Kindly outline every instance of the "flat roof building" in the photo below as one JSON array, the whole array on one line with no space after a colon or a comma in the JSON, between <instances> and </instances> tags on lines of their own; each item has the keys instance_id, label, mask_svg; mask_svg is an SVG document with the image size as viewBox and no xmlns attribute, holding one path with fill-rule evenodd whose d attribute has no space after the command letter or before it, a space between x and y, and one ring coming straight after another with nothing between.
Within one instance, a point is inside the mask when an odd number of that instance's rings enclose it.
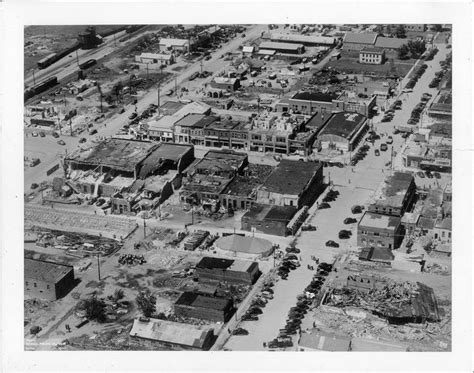
<instances>
[{"instance_id":1,"label":"flat roof building","mask_svg":"<svg viewBox=\"0 0 474 373\"><path fill-rule=\"evenodd\" d=\"M292 206L282 206L255 204L243 215L241 222L242 230L250 231L250 232L254 231L272 235L283 236L283 237L292 234L288 228L289 223L297 212L297 208Z\"/></svg>"},{"instance_id":2,"label":"flat roof building","mask_svg":"<svg viewBox=\"0 0 474 373\"><path fill-rule=\"evenodd\" d=\"M302 162L298 161L282 160L270 175L257 193L257 202L261 204L265 204L281 206L293 206L299 209L304 205L311 205L322 190L323 182L323 168L321 163L317 162Z\"/></svg>"},{"instance_id":3,"label":"flat roof building","mask_svg":"<svg viewBox=\"0 0 474 373\"><path fill-rule=\"evenodd\" d=\"M318 134L317 139L323 149L338 149L346 152L354 150L368 131L368 121L366 116L357 113L347 112L334 113L324 127Z\"/></svg>"},{"instance_id":4,"label":"flat roof building","mask_svg":"<svg viewBox=\"0 0 474 373\"><path fill-rule=\"evenodd\" d=\"M375 44L377 37L377 33L362 33L346 32L343 41L343 49L349 51L353 50L358 51L368 46L372 46Z\"/></svg>"},{"instance_id":5,"label":"flat roof building","mask_svg":"<svg viewBox=\"0 0 474 373\"><path fill-rule=\"evenodd\" d=\"M403 239L401 221L399 217L378 214L366 211L358 224L357 233L357 242L358 246L365 247L367 246L372 247L386 248L392 250L397 248Z\"/></svg>"},{"instance_id":6,"label":"flat roof building","mask_svg":"<svg viewBox=\"0 0 474 373\"><path fill-rule=\"evenodd\" d=\"M40 298L50 300L56 300L66 295L75 285L74 270L73 266L47 261L25 258L24 261L24 275L25 295L35 298Z\"/></svg>"},{"instance_id":7,"label":"flat roof building","mask_svg":"<svg viewBox=\"0 0 474 373\"><path fill-rule=\"evenodd\" d=\"M162 343L167 346L172 347L180 347L193 350L209 350L214 342L214 333L211 327L203 325L199 325L187 324L151 318L147 319L143 318L139 318L134 320L133 326L129 333L131 337L141 338L151 340Z\"/></svg>"},{"instance_id":8,"label":"flat roof building","mask_svg":"<svg viewBox=\"0 0 474 373\"><path fill-rule=\"evenodd\" d=\"M298 342L298 351L331 351L346 352L351 350L351 339L349 335L338 333L330 333L315 329L308 332L301 333L300 338Z\"/></svg>"},{"instance_id":9,"label":"flat roof building","mask_svg":"<svg viewBox=\"0 0 474 373\"><path fill-rule=\"evenodd\" d=\"M191 292L184 292L174 304L174 311L177 316L201 319L217 322L227 322L234 312L233 301L229 299L206 296Z\"/></svg>"},{"instance_id":10,"label":"flat roof building","mask_svg":"<svg viewBox=\"0 0 474 373\"><path fill-rule=\"evenodd\" d=\"M135 61L139 63L152 64L161 64L170 65L174 63L174 55L170 54L158 53L141 53L143 54L135 56Z\"/></svg>"},{"instance_id":11,"label":"flat roof building","mask_svg":"<svg viewBox=\"0 0 474 373\"><path fill-rule=\"evenodd\" d=\"M189 45L189 40L185 39L165 38L161 38L159 42L160 51L161 50L166 50L168 49L184 51L188 51L189 49L190 43Z\"/></svg>"},{"instance_id":12,"label":"flat roof building","mask_svg":"<svg viewBox=\"0 0 474 373\"><path fill-rule=\"evenodd\" d=\"M407 39L395 38L384 37L378 36L374 46L385 50L396 50L400 49L403 45L408 43Z\"/></svg>"},{"instance_id":13,"label":"flat roof building","mask_svg":"<svg viewBox=\"0 0 474 373\"><path fill-rule=\"evenodd\" d=\"M375 213L383 214L400 217L408 210L412 203L416 192L416 186L412 173L406 172L395 172L391 175L387 176L383 182L380 185L375 194L376 196L374 201L369 205L368 210Z\"/></svg>"},{"instance_id":14,"label":"flat roof building","mask_svg":"<svg viewBox=\"0 0 474 373\"><path fill-rule=\"evenodd\" d=\"M253 284L257 279L260 273L257 262L238 260L227 259L214 257L203 257L197 265L195 273L198 277L199 281L212 281L225 282L249 284Z\"/></svg>"},{"instance_id":15,"label":"flat roof building","mask_svg":"<svg viewBox=\"0 0 474 373\"><path fill-rule=\"evenodd\" d=\"M267 36L272 42L276 42L293 43L302 44L305 46L331 46L336 44L336 38L332 37L313 35L290 34L278 33L271 33Z\"/></svg>"},{"instance_id":16,"label":"flat roof building","mask_svg":"<svg viewBox=\"0 0 474 373\"><path fill-rule=\"evenodd\" d=\"M269 50L281 53L288 54L300 54L304 52L304 45L299 43L295 44L295 43L270 42L262 42L259 47L259 51L265 50Z\"/></svg>"}]
</instances>

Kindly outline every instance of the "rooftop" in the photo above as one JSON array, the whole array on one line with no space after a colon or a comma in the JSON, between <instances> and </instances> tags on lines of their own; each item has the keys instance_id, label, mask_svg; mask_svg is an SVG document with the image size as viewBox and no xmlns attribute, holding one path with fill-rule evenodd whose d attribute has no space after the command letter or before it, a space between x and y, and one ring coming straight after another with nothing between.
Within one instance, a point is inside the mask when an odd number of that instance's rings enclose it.
<instances>
[{"instance_id":1,"label":"rooftop","mask_svg":"<svg viewBox=\"0 0 474 373\"><path fill-rule=\"evenodd\" d=\"M160 106L160 112L166 115L171 115L175 113L183 107L186 105L182 103L177 101L167 101Z\"/></svg>"},{"instance_id":2,"label":"rooftop","mask_svg":"<svg viewBox=\"0 0 474 373\"><path fill-rule=\"evenodd\" d=\"M319 162L306 162L286 160L282 160L270 175L262 186L262 190L275 193L290 195L300 195L312 179L315 174L322 166Z\"/></svg>"},{"instance_id":3,"label":"rooftop","mask_svg":"<svg viewBox=\"0 0 474 373\"><path fill-rule=\"evenodd\" d=\"M229 299L213 297L204 296L197 293L191 292L183 292L182 294L175 303L175 305L181 305L202 308L217 310L221 311L224 310L232 304L232 301Z\"/></svg>"},{"instance_id":4,"label":"rooftop","mask_svg":"<svg viewBox=\"0 0 474 373\"><path fill-rule=\"evenodd\" d=\"M394 172L394 174L386 177L386 178L379 189L377 193L379 196L374 203L378 206L387 206L402 207L406 194L414 178L411 173L399 172Z\"/></svg>"},{"instance_id":5,"label":"rooftop","mask_svg":"<svg viewBox=\"0 0 474 373\"><path fill-rule=\"evenodd\" d=\"M347 32L344 37L343 42L346 43L352 43L363 44L374 45L377 38L377 33L361 33Z\"/></svg>"},{"instance_id":6,"label":"rooftop","mask_svg":"<svg viewBox=\"0 0 474 373\"><path fill-rule=\"evenodd\" d=\"M234 260L222 258L210 257L203 257L196 266L196 268L213 269L226 269L230 267L234 261Z\"/></svg>"},{"instance_id":7,"label":"rooftop","mask_svg":"<svg viewBox=\"0 0 474 373\"><path fill-rule=\"evenodd\" d=\"M298 42L302 44L320 44L333 45L337 39L333 37L329 37L314 35L306 35L292 34L274 33L270 33L270 39L276 41Z\"/></svg>"},{"instance_id":8,"label":"rooftop","mask_svg":"<svg viewBox=\"0 0 474 373\"><path fill-rule=\"evenodd\" d=\"M305 332L301 334L298 344L301 347L306 347L308 348L326 351L350 351L351 339L349 335L345 335L333 333L329 333L325 332L315 329L314 329L309 332Z\"/></svg>"},{"instance_id":9,"label":"rooftop","mask_svg":"<svg viewBox=\"0 0 474 373\"><path fill-rule=\"evenodd\" d=\"M171 54L157 53L142 53L142 54L138 56L142 58L155 59L165 59L165 60L173 58Z\"/></svg>"},{"instance_id":10,"label":"rooftop","mask_svg":"<svg viewBox=\"0 0 474 373\"><path fill-rule=\"evenodd\" d=\"M357 133L367 120L367 117L361 114L355 113L342 112L333 114L331 118L328 121L326 125L320 133L320 136L326 134L330 135L334 135L342 137L346 139L351 139L353 135Z\"/></svg>"},{"instance_id":11,"label":"rooftop","mask_svg":"<svg viewBox=\"0 0 474 373\"><path fill-rule=\"evenodd\" d=\"M209 333L213 333L213 329L208 326L201 326L168 321L157 319L149 319L149 321L141 321L135 318L132 328L130 332L130 336L138 337L153 340L175 344L185 346L189 346L197 348L203 348Z\"/></svg>"},{"instance_id":12,"label":"rooftop","mask_svg":"<svg viewBox=\"0 0 474 373\"><path fill-rule=\"evenodd\" d=\"M383 37L379 36L375 42L375 46L384 49L384 48L389 49L397 49L408 42L407 39L395 38Z\"/></svg>"},{"instance_id":13,"label":"rooftop","mask_svg":"<svg viewBox=\"0 0 474 373\"><path fill-rule=\"evenodd\" d=\"M340 96L334 93L327 93L311 91L312 92L305 91L301 91L292 96L291 99L298 100L312 101L323 102L331 102L339 97Z\"/></svg>"},{"instance_id":14,"label":"rooftop","mask_svg":"<svg viewBox=\"0 0 474 373\"><path fill-rule=\"evenodd\" d=\"M206 115L202 114L198 114L190 113L185 116L181 119L175 123L175 126L189 127L195 127L197 123L199 123L202 119L206 117Z\"/></svg>"},{"instance_id":15,"label":"rooftop","mask_svg":"<svg viewBox=\"0 0 474 373\"><path fill-rule=\"evenodd\" d=\"M257 188L261 186L273 170L273 167L268 165L249 164L243 175L238 175L233 179L224 192L227 195L231 195L251 197L255 194Z\"/></svg>"},{"instance_id":16,"label":"rooftop","mask_svg":"<svg viewBox=\"0 0 474 373\"><path fill-rule=\"evenodd\" d=\"M253 219L260 221L276 221L289 222L297 211L296 207L290 206L278 206L270 205L256 204L247 211L244 216Z\"/></svg>"},{"instance_id":17,"label":"rooftop","mask_svg":"<svg viewBox=\"0 0 474 373\"><path fill-rule=\"evenodd\" d=\"M238 252L249 254L255 254L257 255L268 256L272 251L273 244L269 241L261 238L253 237L246 237L238 235L231 235L219 238L215 243L215 246L223 250Z\"/></svg>"},{"instance_id":18,"label":"rooftop","mask_svg":"<svg viewBox=\"0 0 474 373\"><path fill-rule=\"evenodd\" d=\"M367 248L362 248L359 254L359 259L369 260L376 261L393 261L395 257L390 249L382 247L365 247Z\"/></svg>"},{"instance_id":19,"label":"rooftop","mask_svg":"<svg viewBox=\"0 0 474 373\"><path fill-rule=\"evenodd\" d=\"M400 218L398 217L383 215L370 212L365 212L359 223L359 227L363 227L384 229L388 230L393 231L397 228L400 223Z\"/></svg>"},{"instance_id":20,"label":"rooftop","mask_svg":"<svg viewBox=\"0 0 474 373\"><path fill-rule=\"evenodd\" d=\"M259 50L266 49L287 50L294 50L296 51L304 47L303 44L288 43L272 42L262 42L259 47L261 49Z\"/></svg>"},{"instance_id":21,"label":"rooftop","mask_svg":"<svg viewBox=\"0 0 474 373\"><path fill-rule=\"evenodd\" d=\"M134 171L136 165L142 161L152 153L156 149L158 145L154 143L142 141L113 138L108 138L96 145L84 150L81 148L67 156L66 160L94 166L101 165L130 172Z\"/></svg>"},{"instance_id":22,"label":"rooftop","mask_svg":"<svg viewBox=\"0 0 474 373\"><path fill-rule=\"evenodd\" d=\"M161 38L159 44L164 44L168 46L184 46L184 45L188 44L189 41L186 39L167 38Z\"/></svg>"},{"instance_id":23,"label":"rooftop","mask_svg":"<svg viewBox=\"0 0 474 373\"><path fill-rule=\"evenodd\" d=\"M24 268L25 278L35 280L42 281L50 283L56 283L68 273L73 270L72 266L57 263L46 261L24 258Z\"/></svg>"},{"instance_id":24,"label":"rooftop","mask_svg":"<svg viewBox=\"0 0 474 373\"><path fill-rule=\"evenodd\" d=\"M317 132L324 127L324 126L327 122L331 116L331 114L327 114L323 112L319 113L320 112L316 112L306 123L306 127L310 129L314 130Z\"/></svg>"},{"instance_id":25,"label":"rooftop","mask_svg":"<svg viewBox=\"0 0 474 373\"><path fill-rule=\"evenodd\" d=\"M360 51L363 53L369 53L378 54L382 54L384 50L382 49L384 48L372 47L365 47Z\"/></svg>"},{"instance_id":26,"label":"rooftop","mask_svg":"<svg viewBox=\"0 0 474 373\"><path fill-rule=\"evenodd\" d=\"M452 230L452 219L450 218L442 218L444 219L439 219L436 221L435 228L440 229L448 230Z\"/></svg>"}]
</instances>

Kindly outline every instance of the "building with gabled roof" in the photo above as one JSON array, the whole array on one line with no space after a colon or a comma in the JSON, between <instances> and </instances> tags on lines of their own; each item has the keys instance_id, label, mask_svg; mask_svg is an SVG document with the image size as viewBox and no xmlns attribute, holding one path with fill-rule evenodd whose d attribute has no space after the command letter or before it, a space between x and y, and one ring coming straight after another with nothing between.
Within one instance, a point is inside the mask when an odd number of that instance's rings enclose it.
<instances>
[{"instance_id":1,"label":"building with gabled roof","mask_svg":"<svg viewBox=\"0 0 474 373\"><path fill-rule=\"evenodd\" d=\"M362 33L346 32L343 41L343 49L349 51L359 51L365 47L374 46L377 38L378 33Z\"/></svg>"},{"instance_id":2,"label":"building with gabled roof","mask_svg":"<svg viewBox=\"0 0 474 373\"><path fill-rule=\"evenodd\" d=\"M174 310L176 315L180 317L203 319L215 322L227 322L232 315L234 311L233 301L230 299L206 296L193 292L183 292L176 302L174 304Z\"/></svg>"}]
</instances>

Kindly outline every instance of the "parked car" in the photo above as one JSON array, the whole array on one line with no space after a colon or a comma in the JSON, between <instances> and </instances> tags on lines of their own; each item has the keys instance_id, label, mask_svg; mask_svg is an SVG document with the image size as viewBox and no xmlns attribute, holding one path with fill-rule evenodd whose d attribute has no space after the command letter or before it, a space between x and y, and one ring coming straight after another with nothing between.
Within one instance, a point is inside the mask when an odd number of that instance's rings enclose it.
<instances>
[{"instance_id":1,"label":"parked car","mask_svg":"<svg viewBox=\"0 0 474 373\"><path fill-rule=\"evenodd\" d=\"M440 173L436 172L434 172L433 175L434 175L436 179L440 179L441 177Z\"/></svg>"},{"instance_id":2,"label":"parked car","mask_svg":"<svg viewBox=\"0 0 474 373\"><path fill-rule=\"evenodd\" d=\"M308 224L304 224L303 226L302 224L301 230L304 231L316 231L317 229L314 225Z\"/></svg>"},{"instance_id":3,"label":"parked car","mask_svg":"<svg viewBox=\"0 0 474 373\"><path fill-rule=\"evenodd\" d=\"M429 171L425 171L425 175L429 178L433 178L433 176L431 172Z\"/></svg>"},{"instance_id":4,"label":"parked car","mask_svg":"<svg viewBox=\"0 0 474 373\"><path fill-rule=\"evenodd\" d=\"M386 141L387 144L393 144L393 140L392 136L388 136L387 140Z\"/></svg>"},{"instance_id":5,"label":"parked car","mask_svg":"<svg viewBox=\"0 0 474 373\"><path fill-rule=\"evenodd\" d=\"M81 138L79 141L79 143L83 143L87 141L86 138Z\"/></svg>"},{"instance_id":6,"label":"parked car","mask_svg":"<svg viewBox=\"0 0 474 373\"><path fill-rule=\"evenodd\" d=\"M339 246L339 244L332 240L328 240L330 241L327 241L325 245L328 247L338 248Z\"/></svg>"},{"instance_id":7,"label":"parked car","mask_svg":"<svg viewBox=\"0 0 474 373\"><path fill-rule=\"evenodd\" d=\"M300 253L300 250L298 248L294 247L288 247L284 250L288 253L296 253L296 254Z\"/></svg>"},{"instance_id":8,"label":"parked car","mask_svg":"<svg viewBox=\"0 0 474 373\"><path fill-rule=\"evenodd\" d=\"M350 237L352 233L350 231L346 230L341 230L338 235L339 237L339 239L346 239L350 238Z\"/></svg>"},{"instance_id":9,"label":"parked car","mask_svg":"<svg viewBox=\"0 0 474 373\"><path fill-rule=\"evenodd\" d=\"M406 133L406 132L402 134L402 138L406 139L407 138L409 137L409 133Z\"/></svg>"},{"instance_id":10,"label":"parked car","mask_svg":"<svg viewBox=\"0 0 474 373\"><path fill-rule=\"evenodd\" d=\"M425 178L425 174L421 171L419 171L415 174L421 178Z\"/></svg>"},{"instance_id":11,"label":"parked car","mask_svg":"<svg viewBox=\"0 0 474 373\"><path fill-rule=\"evenodd\" d=\"M380 150L383 151L387 151L388 149L388 147L386 143L382 143L380 146Z\"/></svg>"},{"instance_id":12,"label":"parked car","mask_svg":"<svg viewBox=\"0 0 474 373\"><path fill-rule=\"evenodd\" d=\"M131 120L137 117L139 115L135 112L134 112L130 114L128 118L130 120Z\"/></svg>"},{"instance_id":13,"label":"parked car","mask_svg":"<svg viewBox=\"0 0 474 373\"><path fill-rule=\"evenodd\" d=\"M344 224L352 224L357 222L357 219L350 217L346 217L348 218L344 219Z\"/></svg>"},{"instance_id":14,"label":"parked car","mask_svg":"<svg viewBox=\"0 0 474 373\"><path fill-rule=\"evenodd\" d=\"M32 183L30 187L30 188L34 190L35 189L39 187L40 186L36 183Z\"/></svg>"},{"instance_id":15,"label":"parked car","mask_svg":"<svg viewBox=\"0 0 474 373\"><path fill-rule=\"evenodd\" d=\"M231 334L234 335L248 335L249 333L246 329L242 328L235 328L237 329L233 330Z\"/></svg>"},{"instance_id":16,"label":"parked car","mask_svg":"<svg viewBox=\"0 0 474 373\"><path fill-rule=\"evenodd\" d=\"M42 132L39 132L40 137L45 137L45 132L41 131Z\"/></svg>"},{"instance_id":17,"label":"parked car","mask_svg":"<svg viewBox=\"0 0 474 373\"><path fill-rule=\"evenodd\" d=\"M35 131L33 132L32 133L33 138L34 137L38 137L38 133Z\"/></svg>"},{"instance_id":18,"label":"parked car","mask_svg":"<svg viewBox=\"0 0 474 373\"><path fill-rule=\"evenodd\" d=\"M351 212L354 214L362 213L363 207L359 205L354 205L353 207L352 205Z\"/></svg>"},{"instance_id":19,"label":"parked car","mask_svg":"<svg viewBox=\"0 0 474 373\"><path fill-rule=\"evenodd\" d=\"M67 144L62 140L60 140L56 142L60 145L64 145L63 146Z\"/></svg>"},{"instance_id":20,"label":"parked car","mask_svg":"<svg viewBox=\"0 0 474 373\"><path fill-rule=\"evenodd\" d=\"M374 152L375 155L378 156L380 155L380 151L377 149L375 149Z\"/></svg>"},{"instance_id":21,"label":"parked car","mask_svg":"<svg viewBox=\"0 0 474 373\"><path fill-rule=\"evenodd\" d=\"M90 131L89 129L89 134L92 135L97 134L97 129L91 129Z\"/></svg>"}]
</instances>

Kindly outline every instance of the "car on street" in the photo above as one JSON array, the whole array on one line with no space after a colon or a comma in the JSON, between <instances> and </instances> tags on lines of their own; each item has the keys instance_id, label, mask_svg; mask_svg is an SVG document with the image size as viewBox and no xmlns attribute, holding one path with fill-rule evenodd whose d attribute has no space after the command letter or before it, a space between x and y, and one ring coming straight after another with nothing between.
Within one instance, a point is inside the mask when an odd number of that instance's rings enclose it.
<instances>
[{"instance_id":1,"label":"car on street","mask_svg":"<svg viewBox=\"0 0 474 373\"><path fill-rule=\"evenodd\" d=\"M330 207L329 203L324 202L322 203L321 203L318 205L318 209L325 209L330 208Z\"/></svg>"},{"instance_id":2,"label":"car on street","mask_svg":"<svg viewBox=\"0 0 474 373\"><path fill-rule=\"evenodd\" d=\"M354 205L353 207L352 205L351 212L354 214L362 213L363 207L359 205Z\"/></svg>"},{"instance_id":3,"label":"car on street","mask_svg":"<svg viewBox=\"0 0 474 373\"><path fill-rule=\"evenodd\" d=\"M248 335L249 333L246 329L242 328L241 329L240 327L233 330L231 334L234 335Z\"/></svg>"},{"instance_id":4,"label":"car on street","mask_svg":"<svg viewBox=\"0 0 474 373\"><path fill-rule=\"evenodd\" d=\"M41 162L39 158L33 158L30 162L29 166L31 167L35 167L37 165Z\"/></svg>"},{"instance_id":5,"label":"car on street","mask_svg":"<svg viewBox=\"0 0 474 373\"><path fill-rule=\"evenodd\" d=\"M410 134L406 132L402 134L402 138L406 139L407 138L408 138Z\"/></svg>"},{"instance_id":6,"label":"car on street","mask_svg":"<svg viewBox=\"0 0 474 373\"><path fill-rule=\"evenodd\" d=\"M91 129L90 131L89 129L89 134L92 135L97 134L97 129Z\"/></svg>"},{"instance_id":7,"label":"car on street","mask_svg":"<svg viewBox=\"0 0 474 373\"><path fill-rule=\"evenodd\" d=\"M317 229L314 225L308 224L304 224L303 226L302 224L301 230L304 231L316 231Z\"/></svg>"},{"instance_id":8,"label":"car on street","mask_svg":"<svg viewBox=\"0 0 474 373\"><path fill-rule=\"evenodd\" d=\"M392 136L388 136L387 140L386 141L387 144L393 144L393 140Z\"/></svg>"},{"instance_id":9,"label":"car on street","mask_svg":"<svg viewBox=\"0 0 474 373\"><path fill-rule=\"evenodd\" d=\"M56 142L60 145L64 145L63 146L67 144L63 141L65 140L59 140Z\"/></svg>"},{"instance_id":10,"label":"car on street","mask_svg":"<svg viewBox=\"0 0 474 373\"><path fill-rule=\"evenodd\" d=\"M425 171L425 173L426 177L431 178L433 178L433 174L429 171Z\"/></svg>"},{"instance_id":11,"label":"car on street","mask_svg":"<svg viewBox=\"0 0 474 373\"><path fill-rule=\"evenodd\" d=\"M83 143L87 141L86 138L81 138L79 141L79 143Z\"/></svg>"},{"instance_id":12,"label":"car on street","mask_svg":"<svg viewBox=\"0 0 474 373\"><path fill-rule=\"evenodd\" d=\"M383 151L387 151L388 149L388 147L386 143L382 143L380 146L380 150Z\"/></svg>"},{"instance_id":13,"label":"car on street","mask_svg":"<svg viewBox=\"0 0 474 373\"><path fill-rule=\"evenodd\" d=\"M347 217L344 221L343 220L344 224L352 224L357 222L357 219L351 217Z\"/></svg>"},{"instance_id":14,"label":"car on street","mask_svg":"<svg viewBox=\"0 0 474 373\"><path fill-rule=\"evenodd\" d=\"M421 171L419 171L415 174L421 178L425 178L425 174Z\"/></svg>"},{"instance_id":15,"label":"car on street","mask_svg":"<svg viewBox=\"0 0 474 373\"><path fill-rule=\"evenodd\" d=\"M441 179L441 177L440 173L436 172L433 173L433 174L436 179Z\"/></svg>"},{"instance_id":16,"label":"car on street","mask_svg":"<svg viewBox=\"0 0 474 373\"><path fill-rule=\"evenodd\" d=\"M40 186L36 183L32 183L30 187L30 188L34 190L35 189L39 187Z\"/></svg>"},{"instance_id":17,"label":"car on street","mask_svg":"<svg viewBox=\"0 0 474 373\"><path fill-rule=\"evenodd\" d=\"M346 239L350 238L350 237L352 233L350 231L346 230L341 230L338 235L339 239Z\"/></svg>"},{"instance_id":18,"label":"car on street","mask_svg":"<svg viewBox=\"0 0 474 373\"><path fill-rule=\"evenodd\" d=\"M139 115L135 112L134 112L130 114L128 118L130 120L132 120L138 116Z\"/></svg>"},{"instance_id":19,"label":"car on street","mask_svg":"<svg viewBox=\"0 0 474 373\"><path fill-rule=\"evenodd\" d=\"M332 240L328 240L330 241L327 241L325 245L328 247L338 248L339 246L339 244Z\"/></svg>"},{"instance_id":20,"label":"car on street","mask_svg":"<svg viewBox=\"0 0 474 373\"><path fill-rule=\"evenodd\" d=\"M298 248L294 247L288 247L284 250L288 253L293 253L297 254L301 252L300 251Z\"/></svg>"},{"instance_id":21,"label":"car on street","mask_svg":"<svg viewBox=\"0 0 474 373\"><path fill-rule=\"evenodd\" d=\"M241 318L242 321L257 321L259 319L257 315L254 315L244 314Z\"/></svg>"},{"instance_id":22,"label":"car on street","mask_svg":"<svg viewBox=\"0 0 474 373\"><path fill-rule=\"evenodd\" d=\"M379 149L375 149L374 152L375 155L378 156L380 155L380 153Z\"/></svg>"},{"instance_id":23,"label":"car on street","mask_svg":"<svg viewBox=\"0 0 474 373\"><path fill-rule=\"evenodd\" d=\"M39 132L40 137L45 137L45 132L41 131L42 132Z\"/></svg>"}]
</instances>

